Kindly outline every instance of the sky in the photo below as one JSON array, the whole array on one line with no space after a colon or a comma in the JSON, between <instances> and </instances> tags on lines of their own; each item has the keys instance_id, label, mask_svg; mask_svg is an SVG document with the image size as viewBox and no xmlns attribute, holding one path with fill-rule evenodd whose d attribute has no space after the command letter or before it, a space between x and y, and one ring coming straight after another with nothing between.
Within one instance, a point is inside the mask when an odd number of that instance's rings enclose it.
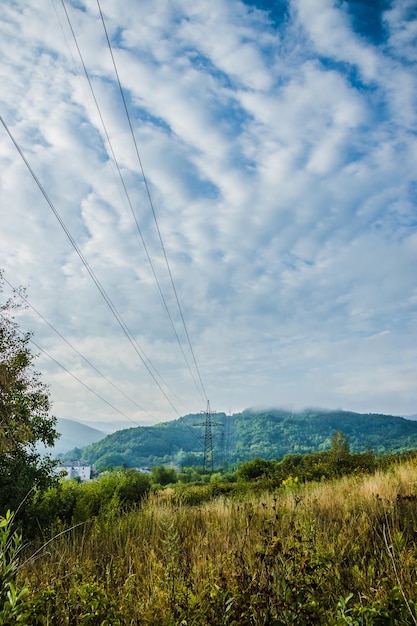
<instances>
[{"instance_id":1,"label":"sky","mask_svg":"<svg viewBox=\"0 0 417 626\"><path fill-rule=\"evenodd\" d=\"M111 429L166 421L207 409L234 414L248 407L325 408L400 415L417 414L417 8L414 0L245 0L35 0L1 0L0 11L0 267L4 272L3 302L18 285L26 287L26 308L16 315L20 328L33 331L36 366L50 390L54 416L91 423L106 423Z\"/></svg>"}]
</instances>

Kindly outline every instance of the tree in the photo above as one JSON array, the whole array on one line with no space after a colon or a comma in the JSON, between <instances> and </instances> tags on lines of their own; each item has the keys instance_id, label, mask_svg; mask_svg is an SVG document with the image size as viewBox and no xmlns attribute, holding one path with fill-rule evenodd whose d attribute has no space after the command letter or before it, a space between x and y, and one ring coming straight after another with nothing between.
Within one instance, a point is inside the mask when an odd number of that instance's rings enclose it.
<instances>
[{"instance_id":1,"label":"tree","mask_svg":"<svg viewBox=\"0 0 417 626\"><path fill-rule=\"evenodd\" d=\"M338 430L333 434L331 441L331 456L333 468L337 474L346 473L350 466L349 437L344 435L342 431Z\"/></svg>"},{"instance_id":2,"label":"tree","mask_svg":"<svg viewBox=\"0 0 417 626\"><path fill-rule=\"evenodd\" d=\"M162 465L151 467L152 478L155 483L164 486L171 484L176 483L178 479L177 473L173 467L167 467Z\"/></svg>"},{"instance_id":3,"label":"tree","mask_svg":"<svg viewBox=\"0 0 417 626\"><path fill-rule=\"evenodd\" d=\"M273 469L274 463L257 457L250 461L243 462L240 466L237 471L237 476L238 480L249 481L258 479L265 476L269 477Z\"/></svg>"},{"instance_id":4,"label":"tree","mask_svg":"<svg viewBox=\"0 0 417 626\"><path fill-rule=\"evenodd\" d=\"M19 307L17 293L12 298L0 305L0 514L5 513L8 509L15 510L34 488L45 488L54 482L53 469L56 463L48 456L43 457L36 450L37 444L42 443L47 446L52 446L58 435L55 429L56 419L50 415L50 401L47 387L41 382L40 375L33 367L35 356L30 349L30 333L21 333L13 317L14 310ZM0 271L0 295L3 291L3 279Z\"/></svg>"}]
</instances>

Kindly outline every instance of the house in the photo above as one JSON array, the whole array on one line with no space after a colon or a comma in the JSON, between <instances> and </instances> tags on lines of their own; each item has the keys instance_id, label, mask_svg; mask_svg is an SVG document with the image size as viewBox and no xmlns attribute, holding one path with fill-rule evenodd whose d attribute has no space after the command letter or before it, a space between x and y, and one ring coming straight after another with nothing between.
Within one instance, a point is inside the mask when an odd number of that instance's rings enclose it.
<instances>
[{"instance_id":1,"label":"house","mask_svg":"<svg viewBox=\"0 0 417 626\"><path fill-rule=\"evenodd\" d=\"M72 479L77 478L83 481L89 481L91 478L91 473L92 469L91 465L83 461L79 460L72 460L70 461L66 461L61 463L56 469L57 472L64 472L67 474L62 477L68 479Z\"/></svg>"}]
</instances>

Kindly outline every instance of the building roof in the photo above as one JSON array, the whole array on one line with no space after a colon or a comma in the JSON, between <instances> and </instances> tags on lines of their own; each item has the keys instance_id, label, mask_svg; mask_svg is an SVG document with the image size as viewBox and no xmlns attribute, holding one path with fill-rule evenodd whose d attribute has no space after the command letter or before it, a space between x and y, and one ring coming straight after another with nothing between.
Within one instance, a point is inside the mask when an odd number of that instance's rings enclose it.
<instances>
[{"instance_id":1,"label":"building roof","mask_svg":"<svg viewBox=\"0 0 417 626\"><path fill-rule=\"evenodd\" d=\"M79 460L71 460L69 461L65 461L60 463L59 466L62 467L90 467L91 465L92 464Z\"/></svg>"}]
</instances>

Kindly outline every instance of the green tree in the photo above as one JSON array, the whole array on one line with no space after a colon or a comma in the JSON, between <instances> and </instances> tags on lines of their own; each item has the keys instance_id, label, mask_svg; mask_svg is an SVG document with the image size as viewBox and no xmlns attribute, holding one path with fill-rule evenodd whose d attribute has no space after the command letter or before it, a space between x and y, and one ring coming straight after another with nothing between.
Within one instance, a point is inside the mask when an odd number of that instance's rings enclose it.
<instances>
[{"instance_id":1,"label":"green tree","mask_svg":"<svg viewBox=\"0 0 417 626\"><path fill-rule=\"evenodd\" d=\"M338 430L333 435L331 441L331 456L333 468L336 474L338 475L342 473L348 473L351 463L349 447L349 437L345 435L342 431Z\"/></svg>"},{"instance_id":2,"label":"green tree","mask_svg":"<svg viewBox=\"0 0 417 626\"><path fill-rule=\"evenodd\" d=\"M274 463L257 457L251 461L243 462L240 466L237 471L237 476L238 480L245 481L249 481L258 479L265 476L270 476L274 465Z\"/></svg>"},{"instance_id":3,"label":"green tree","mask_svg":"<svg viewBox=\"0 0 417 626\"><path fill-rule=\"evenodd\" d=\"M149 476L132 468L123 472L120 487L119 485L118 493L122 507L131 507L138 504L148 493L150 489L150 481Z\"/></svg>"},{"instance_id":4,"label":"green tree","mask_svg":"<svg viewBox=\"0 0 417 626\"><path fill-rule=\"evenodd\" d=\"M126 456L116 451L111 452L107 452L98 458L95 464L97 470L101 471L108 470L112 470L116 468L123 468L126 464Z\"/></svg>"},{"instance_id":5,"label":"green tree","mask_svg":"<svg viewBox=\"0 0 417 626\"><path fill-rule=\"evenodd\" d=\"M13 317L13 311L18 308L17 295L0 305L0 514L4 514L8 509L15 510L33 488L45 488L54 482L53 469L56 463L48 456L43 456L36 450L37 444L42 443L47 446L52 446L58 435L55 429L56 419L50 415L50 401L47 387L41 382L39 373L35 371L33 365L35 358L30 349L30 333L21 333ZM0 295L3 291L2 275L0 271Z\"/></svg>"},{"instance_id":6,"label":"green tree","mask_svg":"<svg viewBox=\"0 0 417 626\"><path fill-rule=\"evenodd\" d=\"M163 486L165 486L169 484L176 483L178 479L177 473L173 467L169 467L161 465L159 466L154 466L151 470L153 482Z\"/></svg>"}]
</instances>

